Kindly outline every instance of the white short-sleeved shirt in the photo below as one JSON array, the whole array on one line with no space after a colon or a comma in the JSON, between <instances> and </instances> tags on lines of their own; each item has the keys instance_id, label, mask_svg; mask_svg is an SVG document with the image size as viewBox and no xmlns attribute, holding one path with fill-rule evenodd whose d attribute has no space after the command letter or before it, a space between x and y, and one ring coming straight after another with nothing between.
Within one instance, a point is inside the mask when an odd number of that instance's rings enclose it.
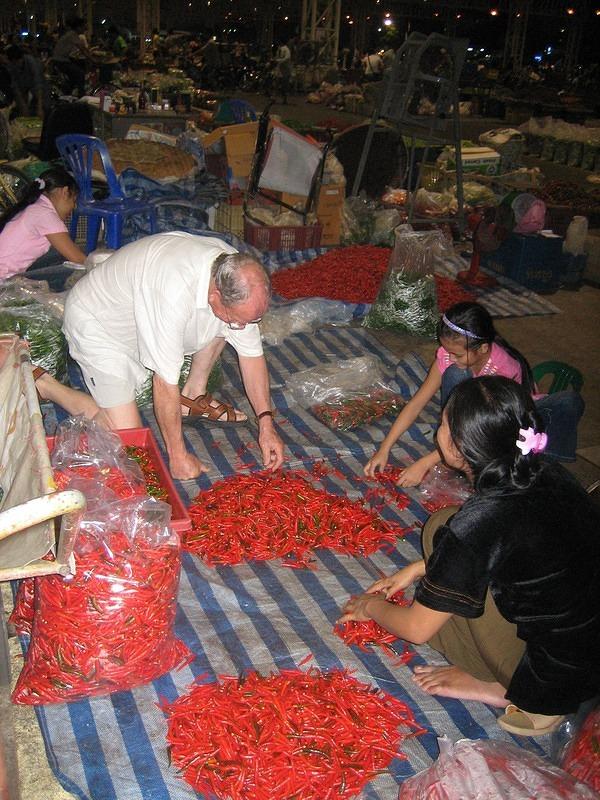
<instances>
[{"instance_id":1,"label":"white short-sleeved shirt","mask_svg":"<svg viewBox=\"0 0 600 800\"><path fill-rule=\"evenodd\" d=\"M133 387L142 385L149 368L169 384L177 384L185 355L198 352L216 338L225 338L241 356L257 357L263 354L259 326L251 323L243 330L234 330L214 315L208 303L208 294L212 263L220 253L236 253L235 249L218 239L179 232L171 232L146 237L122 248L78 282L69 293L65 307L64 328L71 354L81 365L87 380L94 370Z\"/></svg>"}]
</instances>

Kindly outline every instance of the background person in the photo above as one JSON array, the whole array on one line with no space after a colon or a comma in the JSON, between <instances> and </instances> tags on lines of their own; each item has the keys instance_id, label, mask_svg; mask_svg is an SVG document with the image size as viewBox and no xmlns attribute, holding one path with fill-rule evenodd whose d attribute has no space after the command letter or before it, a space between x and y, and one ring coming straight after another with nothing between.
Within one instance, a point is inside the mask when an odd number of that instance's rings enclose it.
<instances>
[{"instance_id":1,"label":"background person","mask_svg":"<svg viewBox=\"0 0 600 800\"><path fill-rule=\"evenodd\" d=\"M92 57L85 34L86 26L85 20L80 17L73 17L66 21L68 29L57 41L53 52L52 59L59 67L68 79L70 92L77 91L79 97L85 96L86 62L92 59Z\"/></svg>"}]
</instances>

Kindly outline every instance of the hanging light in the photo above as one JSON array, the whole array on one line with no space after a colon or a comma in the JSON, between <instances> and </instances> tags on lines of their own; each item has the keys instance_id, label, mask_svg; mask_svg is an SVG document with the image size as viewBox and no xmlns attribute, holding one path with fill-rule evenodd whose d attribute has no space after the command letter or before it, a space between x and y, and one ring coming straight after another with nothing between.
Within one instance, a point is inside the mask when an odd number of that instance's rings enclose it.
<instances>
[{"instance_id":1,"label":"hanging light","mask_svg":"<svg viewBox=\"0 0 600 800\"><path fill-rule=\"evenodd\" d=\"M499 13L497 8L494 8L490 10L490 15L494 17L499 15L497 14Z\"/></svg>"},{"instance_id":2,"label":"hanging light","mask_svg":"<svg viewBox=\"0 0 600 800\"><path fill-rule=\"evenodd\" d=\"M571 7L568 7L567 10L567 14L572 16L573 15L575 14L575 8Z\"/></svg>"}]
</instances>

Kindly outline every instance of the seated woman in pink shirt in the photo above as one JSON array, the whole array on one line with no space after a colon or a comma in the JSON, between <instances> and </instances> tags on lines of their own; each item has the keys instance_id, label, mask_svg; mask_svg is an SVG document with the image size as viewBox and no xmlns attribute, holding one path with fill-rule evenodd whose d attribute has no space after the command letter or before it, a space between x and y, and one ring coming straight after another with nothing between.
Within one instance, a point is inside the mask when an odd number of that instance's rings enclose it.
<instances>
[{"instance_id":1,"label":"seated woman in pink shirt","mask_svg":"<svg viewBox=\"0 0 600 800\"><path fill-rule=\"evenodd\" d=\"M22 272L30 272L26 277L41 278L45 275L37 273L41 268L54 267L66 261L81 264L85 261L85 254L72 240L64 223L75 207L78 191L76 181L63 168L55 167L46 171L34 181L23 199L0 218L0 281ZM67 269L62 277L66 277Z\"/></svg>"},{"instance_id":2,"label":"seated woman in pink shirt","mask_svg":"<svg viewBox=\"0 0 600 800\"><path fill-rule=\"evenodd\" d=\"M66 260L76 263L84 263L85 255L70 237L64 222L73 210L77 199L77 185L73 178L63 168L57 167L45 171L32 185L27 195L0 219L0 282L22 272L25 276L40 279L48 276L47 268L53 267L53 274L56 275L56 267ZM55 402L72 415L83 414L90 418L95 417L99 410L93 398L87 394L63 385L40 367L34 367L34 377L40 399ZM65 268L61 277L63 279L73 271Z\"/></svg>"},{"instance_id":3,"label":"seated woman in pink shirt","mask_svg":"<svg viewBox=\"0 0 600 800\"><path fill-rule=\"evenodd\" d=\"M534 398L536 409L544 421L548 442L545 455L564 461L574 461L577 442L577 425L585 406L579 392L567 391L545 396L538 395L527 359L497 334L492 318L487 310L477 303L462 302L454 305L443 315L438 325L437 335L440 346L423 384L402 410L378 449L364 468L365 475L372 477L387 464L392 446L415 421L430 400L440 389L442 408L455 385L469 378L496 375L509 378L522 385L528 394ZM403 470L397 484L406 487L418 485L430 469L442 459L437 448Z\"/></svg>"}]
</instances>

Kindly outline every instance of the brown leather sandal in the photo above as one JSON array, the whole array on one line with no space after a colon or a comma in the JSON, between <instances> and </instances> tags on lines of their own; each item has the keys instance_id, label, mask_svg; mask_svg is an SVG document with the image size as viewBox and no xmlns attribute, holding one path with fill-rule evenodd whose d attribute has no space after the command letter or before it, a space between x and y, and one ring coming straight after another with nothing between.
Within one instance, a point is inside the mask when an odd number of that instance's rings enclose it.
<instances>
[{"instance_id":1,"label":"brown leather sandal","mask_svg":"<svg viewBox=\"0 0 600 800\"><path fill-rule=\"evenodd\" d=\"M195 424L199 422L208 422L212 424L227 426L228 425L238 425L248 423L247 419L237 419L234 407L230 404L216 400L209 392L192 399L181 395L180 400L181 404L190 410L188 415L182 415L182 419L184 423Z\"/></svg>"}]
</instances>

